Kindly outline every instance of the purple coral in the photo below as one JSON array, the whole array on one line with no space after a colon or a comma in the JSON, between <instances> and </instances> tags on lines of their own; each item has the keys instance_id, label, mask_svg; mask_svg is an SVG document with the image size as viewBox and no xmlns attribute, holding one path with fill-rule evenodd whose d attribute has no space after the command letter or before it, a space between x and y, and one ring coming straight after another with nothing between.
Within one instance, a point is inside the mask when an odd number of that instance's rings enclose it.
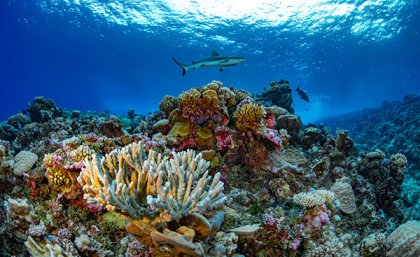
<instances>
[{"instance_id":1,"label":"purple coral","mask_svg":"<svg viewBox=\"0 0 420 257\"><path fill-rule=\"evenodd\" d=\"M141 243L137 241L134 241L128 244L127 252L127 256L134 257L150 257L152 256L148 249L142 244Z\"/></svg>"}]
</instances>

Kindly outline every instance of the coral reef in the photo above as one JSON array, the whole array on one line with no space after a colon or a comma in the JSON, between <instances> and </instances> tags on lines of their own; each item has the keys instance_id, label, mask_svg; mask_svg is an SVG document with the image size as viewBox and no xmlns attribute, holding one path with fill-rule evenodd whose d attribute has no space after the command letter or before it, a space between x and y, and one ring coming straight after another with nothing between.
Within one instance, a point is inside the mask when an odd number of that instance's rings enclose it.
<instances>
[{"instance_id":1,"label":"coral reef","mask_svg":"<svg viewBox=\"0 0 420 257\"><path fill-rule=\"evenodd\" d=\"M275 105L282 108L286 109L289 112L293 114L294 112L292 105L293 101L291 93L292 91L289 84L289 81L285 80L281 80L277 82L271 82L269 87L267 89L265 86L264 90L261 95L257 96L259 100L265 102L269 105Z\"/></svg>"},{"instance_id":2,"label":"coral reef","mask_svg":"<svg viewBox=\"0 0 420 257\"><path fill-rule=\"evenodd\" d=\"M418 199L420 188L420 157L420 132L418 128L420 123L420 118L418 114L420 107L420 95L406 95L402 101L385 101L379 108L366 110L336 117L325 119L320 122L332 128L345 128L354 140L356 148L367 153L376 151L378 148L388 156L400 153L404 155L407 159L407 167L404 172L405 178L402 188L402 194L414 200L404 201L400 207L405 216L415 219L420 219L420 202L413 199Z\"/></svg>"},{"instance_id":3,"label":"coral reef","mask_svg":"<svg viewBox=\"0 0 420 257\"><path fill-rule=\"evenodd\" d=\"M388 236L387 241L389 248L386 256L399 256L414 257L420 255L420 221L410 221L401 225L393 232Z\"/></svg>"},{"instance_id":4,"label":"coral reef","mask_svg":"<svg viewBox=\"0 0 420 257\"><path fill-rule=\"evenodd\" d=\"M187 90L178 96L164 96L158 111L142 117L130 109L126 115L62 110L51 100L37 97L29 105L28 109L11 117L0 126L0 220L0 256L260 256L365 256L418 256L418 229L420 189L416 169L417 116L412 107L418 105L417 96L406 97L403 110L397 103L386 103L383 108L394 113L393 125L367 129L363 138L354 132L365 128L361 125L340 126L334 135L326 126L303 125L299 117L293 113L290 83L284 80L272 84L256 97L246 91L225 87L217 81ZM375 114L366 111L368 116L392 117L380 111ZM409 148L403 148L409 144L398 133L414 144Z\"/></svg>"}]
</instances>

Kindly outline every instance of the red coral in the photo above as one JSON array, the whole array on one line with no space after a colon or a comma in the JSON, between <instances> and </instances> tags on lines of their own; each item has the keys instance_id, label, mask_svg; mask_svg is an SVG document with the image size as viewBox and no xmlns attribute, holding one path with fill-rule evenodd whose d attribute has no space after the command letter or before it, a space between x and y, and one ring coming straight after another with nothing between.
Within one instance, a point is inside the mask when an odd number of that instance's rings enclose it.
<instances>
[{"instance_id":1,"label":"red coral","mask_svg":"<svg viewBox=\"0 0 420 257\"><path fill-rule=\"evenodd\" d=\"M234 138L234 133L236 133L236 132L226 127L222 126L215 129L216 137L217 144L216 142L218 152L219 151L222 151L234 148L235 147Z\"/></svg>"}]
</instances>

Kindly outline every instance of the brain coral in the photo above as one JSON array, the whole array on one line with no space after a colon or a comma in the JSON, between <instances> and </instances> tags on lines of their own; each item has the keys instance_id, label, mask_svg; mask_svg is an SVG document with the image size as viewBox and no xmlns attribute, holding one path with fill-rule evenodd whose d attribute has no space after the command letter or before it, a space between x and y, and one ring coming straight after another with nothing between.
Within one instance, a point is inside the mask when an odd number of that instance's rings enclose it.
<instances>
[{"instance_id":1,"label":"brain coral","mask_svg":"<svg viewBox=\"0 0 420 257\"><path fill-rule=\"evenodd\" d=\"M261 128L262 126L262 120L265 115L265 111L263 106L255 103L246 103L238 108L234 113L234 117L236 121L236 127L240 130L244 131L249 130L255 131Z\"/></svg>"},{"instance_id":2,"label":"brain coral","mask_svg":"<svg viewBox=\"0 0 420 257\"><path fill-rule=\"evenodd\" d=\"M390 248L387 253L386 257L416 257L420 256L420 221L416 221L412 220L405 223L401 225L393 232L389 235L387 239L387 243Z\"/></svg>"},{"instance_id":3,"label":"brain coral","mask_svg":"<svg viewBox=\"0 0 420 257\"><path fill-rule=\"evenodd\" d=\"M340 202L340 210L346 214L350 214L355 212L357 208L356 205L355 196L352 188L350 184L341 182L335 182L331 188L331 191L333 191L336 197Z\"/></svg>"}]
</instances>

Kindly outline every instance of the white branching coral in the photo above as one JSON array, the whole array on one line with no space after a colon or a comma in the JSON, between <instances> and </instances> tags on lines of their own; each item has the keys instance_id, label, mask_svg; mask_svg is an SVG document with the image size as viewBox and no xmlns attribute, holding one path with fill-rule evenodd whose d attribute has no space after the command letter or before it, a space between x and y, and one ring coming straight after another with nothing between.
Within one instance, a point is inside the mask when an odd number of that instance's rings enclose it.
<instances>
[{"instance_id":1,"label":"white branching coral","mask_svg":"<svg viewBox=\"0 0 420 257\"><path fill-rule=\"evenodd\" d=\"M312 192L302 192L293 196L293 201L296 203L305 207L311 208L312 207L321 205L325 203L329 203L333 201L335 196L333 192L328 190L316 190Z\"/></svg>"},{"instance_id":2,"label":"white branching coral","mask_svg":"<svg viewBox=\"0 0 420 257\"><path fill-rule=\"evenodd\" d=\"M117 208L135 218L141 217L145 215L147 205L145 201L147 194L153 192L153 180L156 175L153 171L157 170L162 164L162 157L153 151L149 151L148 156L146 151L141 143L133 143L123 148L114 150L100 159L94 154L92 160L85 159L84 163L84 167L77 180L83 187L85 193L84 197L90 203L105 206L109 210L114 210Z\"/></svg>"},{"instance_id":3,"label":"white branching coral","mask_svg":"<svg viewBox=\"0 0 420 257\"><path fill-rule=\"evenodd\" d=\"M147 195L147 201L154 212L159 212L162 219L166 221L176 220L193 212L198 212L203 213L224 204L226 197L222 192L224 188L223 184L220 180L220 172L213 177L209 176L207 170L210 164L202 158L201 154L195 155L195 151L189 150L185 152L173 153L173 158L165 162L165 168L160 171L156 182L157 196Z\"/></svg>"},{"instance_id":4,"label":"white branching coral","mask_svg":"<svg viewBox=\"0 0 420 257\"><path fill-rule=\"evenodd\" d=\"M161 155L152 150L147 151L140 142L131 144L121 149L114 150L100 160L97 156L93 156L92 160L85 160L85 166L78 178L78 182L82 185L85 192L85 198L90 203L106 206L108 210L118 209L134 218L141 218L152 211L160 214L161 218L166 221L176 220L194 212L206 212L224 204L226 198L223 192L223 184L219 179L221 174L217 173L212 179L207 170L210 164L202 158L201 154L196 155L191 149L185 152L172 153L173 157L169 158Z\"/></svg>"}]
</instances>

